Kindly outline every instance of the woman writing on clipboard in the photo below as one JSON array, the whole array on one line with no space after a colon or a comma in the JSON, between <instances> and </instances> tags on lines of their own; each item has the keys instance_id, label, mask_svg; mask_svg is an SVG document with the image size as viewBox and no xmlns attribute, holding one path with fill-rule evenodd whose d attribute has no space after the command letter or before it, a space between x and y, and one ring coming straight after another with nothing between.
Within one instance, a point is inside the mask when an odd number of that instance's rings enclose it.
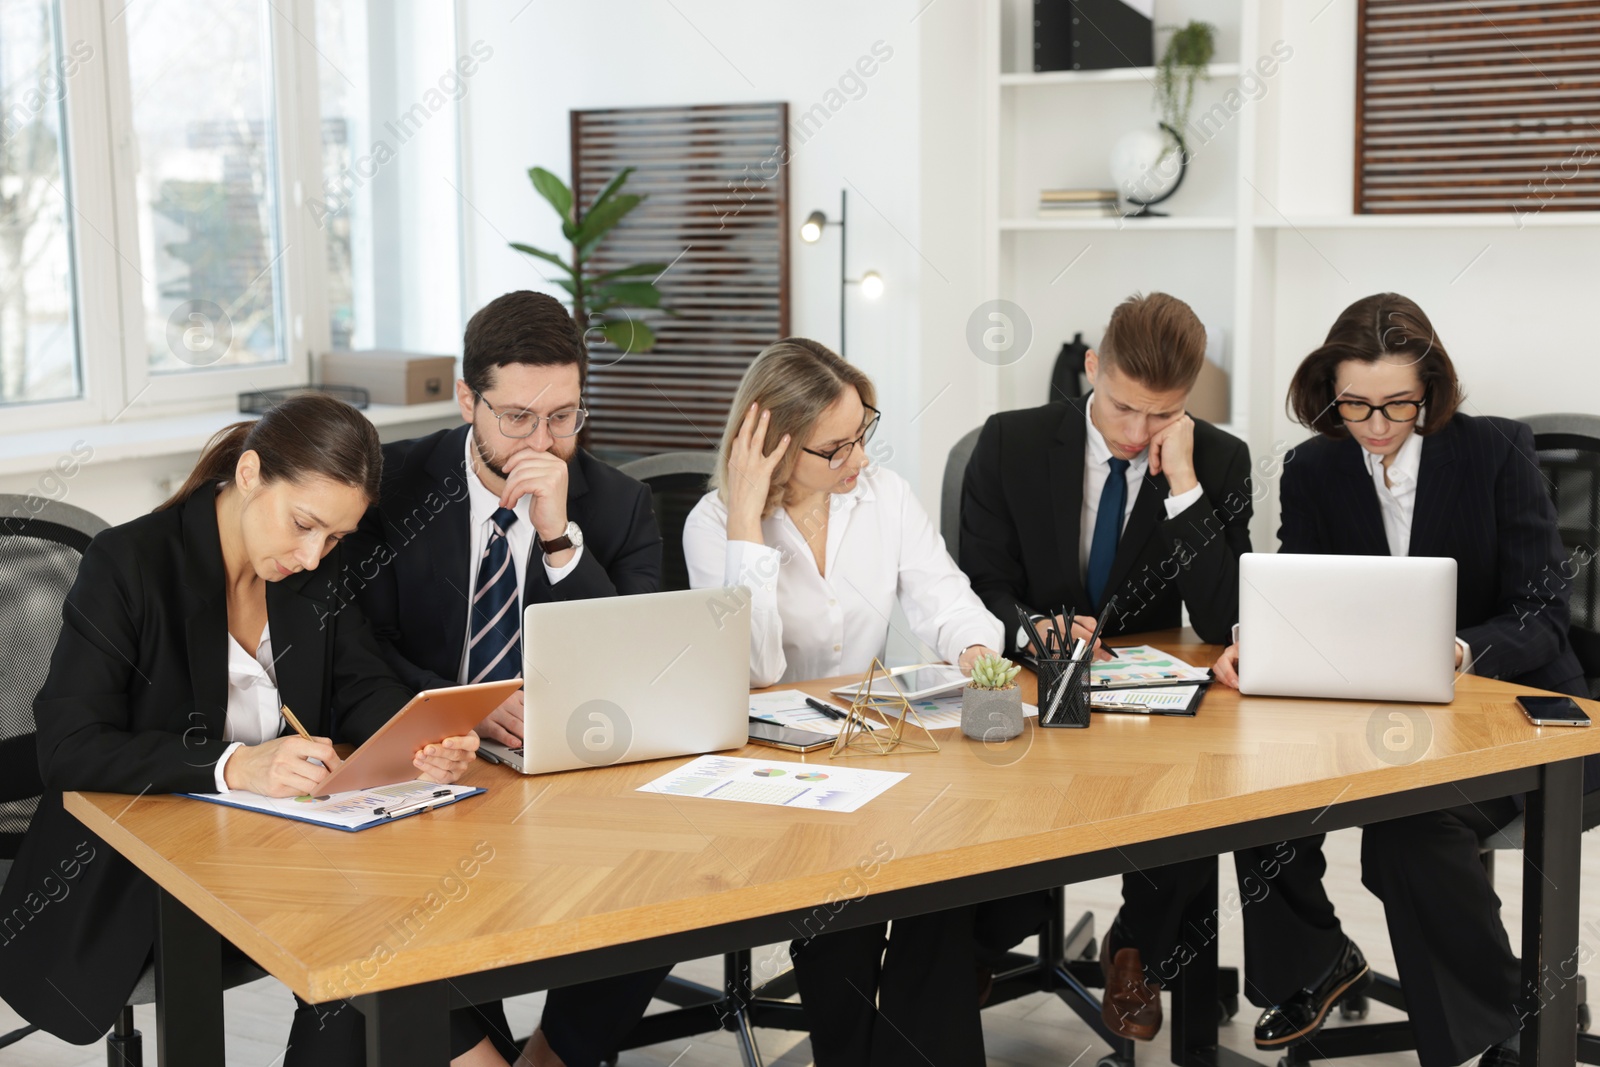
<instances>
[{"instance_id":1,"label":"woman writing on clipboard","mask_svg":"<svg viewBox=\"0 0 1600 1067\"><path fill-rule=\"evenodd\" d=\"M100 533L88 547L63 609L63 623L47 679L33 704L44 793L0 898L0 915L28 915L27 923L10 926L0 947L0 995L29 1021L72 1043L94 1042L111 1027L153 951L156 886L63 810L63 791L90 790L134 794L244 790L281 797L312 793L337 763L333 740L358 744L377 731L413 695L391 675L358 608L339 592L340 544L377 496L382 460L377 432L361 413L331 398L309 395L288 399L255 422L238 423L213 437L185 485L153 513ZM285 1065L364 1063L363 1023L355 1008L298 1006ZM417 753L418 775L444 784L457 780L474 757L478 738L470 733ZM33 897L71 870L70 893L40 908ZM457 1064L504 1064L484 1040L479 1047ZM314 737L308 741L289 729L279 711L286 704Z\"/></svg>"},{"instance_id":2,"label":"woman writing on clipboard","mask_svg":"<svg viewBox=\"0 0 1600 1067\"><path fill-rule=\"evenodd\" d=\"M743 586L751 591L751 685L863 673L884 652L892 612L898 603L918 637L965 671L1003 642L1002 627L976 596L905 480L869 463L865 448L878 422L873 385L863 372L815 341L793 338L773 343L756 358L743 379L725 430L712 491L695 506L684 527L684 547L691 587ZM848 930L809 930L790 946L818 1067L984 1064L973 930L973 907L896 920L891 937L881 922Z\"/></svg>"}]
</instances>

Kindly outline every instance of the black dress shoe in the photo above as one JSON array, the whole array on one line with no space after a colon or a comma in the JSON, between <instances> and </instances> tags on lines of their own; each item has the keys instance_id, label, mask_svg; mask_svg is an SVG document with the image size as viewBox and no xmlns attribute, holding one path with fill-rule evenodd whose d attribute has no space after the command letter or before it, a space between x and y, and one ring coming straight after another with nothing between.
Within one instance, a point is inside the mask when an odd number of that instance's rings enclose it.
<instances>
[{"instance_id":1,"label":"black dress shoe","mask_svg":"<svg viewBox=\"0 0 1600 1067\"><path fill-rule=\"evenodd\" d=\"M1356 944L1347 938L1343 949L1330 971L1311 989L1303 989L1281 1004L1267 1009L1256 1024L1254 1036L1256 1047L1263 1049L1283 1048L1302 1042L1312 1036L1323 1024L1330 1010L1345 994L1365 989L1371 982L1370 968Z\"/></svg>"},{"instance_id":2,"label":"black dress shoe","mask_svg":"<svg viewBox=\"0 0 1600 1067\"><path fill-rule=\"evenodd\" d=\"M1481 1056L1478 1062L1478 1067L1520 1067L1520 1051L1507 1048L1502 1045L1495 1045L1487 1049Z\"/></svg>"}]
</instances>

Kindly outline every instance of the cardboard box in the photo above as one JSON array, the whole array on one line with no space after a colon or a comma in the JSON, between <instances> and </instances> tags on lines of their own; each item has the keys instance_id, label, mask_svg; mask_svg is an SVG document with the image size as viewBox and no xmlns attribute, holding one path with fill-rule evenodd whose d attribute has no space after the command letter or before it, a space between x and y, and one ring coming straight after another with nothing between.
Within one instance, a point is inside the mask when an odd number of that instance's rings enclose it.
<instances>
[{"instance_id":1,"label":"cardboard box","mask_svg":"<svg viewBox=\"0 0 1600 1067\"><path fill-rule=\"evenodd\" d=\"M319 361L319 380L322 384L358 386L368 390L372 403L402 405L436 402L453 398L457 362L455 357L384 350L342 350L323 354Z\"/></svg>"},{"instance_id":2,"label":"cardboard box","mask_svg":"<svg viewBox=\"0 0 1600 1067\"><path fill-rule=\"evenodd\" d=\"M1214 424L1228 423L1231 415L1230 375L1208 359L1203 362L1202 370L1189 396L1187 410L1192 415Z\"/></svg>"}]
</instances>

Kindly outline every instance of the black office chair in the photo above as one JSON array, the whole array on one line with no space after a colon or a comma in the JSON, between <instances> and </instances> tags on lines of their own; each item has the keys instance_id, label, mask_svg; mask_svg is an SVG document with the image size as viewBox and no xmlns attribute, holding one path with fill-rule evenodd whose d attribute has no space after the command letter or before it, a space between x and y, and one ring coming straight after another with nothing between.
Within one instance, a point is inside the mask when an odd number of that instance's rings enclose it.
<instances>
[{"instance_id":1,"label":"black office chair","mask_svg":"<svg viewBox=\"0 0 1600 1067\"><path fill-rule=\"evenodd\" d=\"M1533 429L1539 466L1555 504L1561 539L1573 571L1569 638L1582 666L1593 696L1600 698L1600 565L1594 560L1600 543L1600 416L1579 414L1549 414L1521 419ZM1284 1067L1298 1067L1316 1060L1408 1050L1415 1047L1408 1021L1324 1029L1311 1045L1296 1047L1278 1062ZM1404 1012L1406 1003L1400 983L1389 976L1377 975L1366 994L1345 997L1340 1004L1341 1017L1351 1021L1366 1017L1368 997ZM1600 1064L1600 1038L1590 1035L1591 1011L1586 1002L1586 980L1578 975L1578 1060L1590 1064ZM1479 842L1484 863L1492 880L1495 851L1522 848L1523 822L1521 817ZM1600 792L1585 795L1581 827L1587 831L1600 824Z\"/></svg>"},{"instance_id":2,"label":"black office chair","mask_svg":"<svg viewBox=\"0 0 1600 1067\"><path fill-rule=\"evenodd\" d=\"M1536 415L1522 420L1533 429L1540 467L1555 502L1558 525L1570 566L1577 571L1572 583L1569 638L1588 679L1592 696L1600 699L1600 563L1595 558L1600 549L1600 416L1581 414Z\"/></svg>"},{"instance_id":3,"label":"black office chair","mask_svg":"<svg viewBox=\"0 0 1600 1067\"><path fill-rule=\"evenodd\" d=\"M1112 1047L1112 1052L1099 1060L1096 1067L1132 1067L1136 1042L1111 1033L1104 1025L1100 1002L1089 990L1104 988L1104 977L1099 962L1094 913L1085 910L1069 927L1066 918L1064 888L1051 889L1047 920L1038 932L1039 950L1037 957L1010 951L1001 958L984 962L994 965L994 985L987 1003L993 1005L1041 991L1052 992ZM961 436L949 451L942 481L940 509L941 532L951 557L959 560L960 514L965 473L980 434L978 427ZM1235 968L1218 969L1218 1019L1224 1023L1239 1011L1238 974Z\"/></svg>"},{"instance_id":4,"label":"black office chair","mask_svg":"<svg viewBox=\"0 0 1600 1067\"><path fill-rule=\"evenodd\" d=\"M77 575L80 560L92 537L109 526L102 519L80 508L31 496L0 495L0 650L0 778L0 885L4 882L42 794L32 704L45 680L60 628L63 601ZM106 1042L109 1067L137 1067L143 1062L141 1033L134 1027L134 1006L155 1003L154 966L145 969ZM265 972L244 961L224 961L224 989L265 977ZM0 1049L14 1044L38 1029L30 1025L0 1036Z\"/></svg>"}]
</instances>

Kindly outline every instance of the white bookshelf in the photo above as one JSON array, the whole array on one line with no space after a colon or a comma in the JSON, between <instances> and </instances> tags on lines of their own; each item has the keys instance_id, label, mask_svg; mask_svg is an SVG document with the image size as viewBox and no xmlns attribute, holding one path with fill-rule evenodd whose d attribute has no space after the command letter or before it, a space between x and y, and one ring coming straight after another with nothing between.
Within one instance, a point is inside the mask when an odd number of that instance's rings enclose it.
<instances>
[{"instance_id":1,"label":"white bookshelf","mask_svg":"<svg viewBox=\"0 0 1600 1067\"><path fill-rule=\"evenodd\" d=\"M1205 142L1191 144L1191 164L1179 192L1157 208L1165 218L1039 218L1034 213L1041 188L1110 188L1109 155L1117 139L1132 129L1156 129L1153 68L1032 72L1032 0L986 0L986 161L986 281L989 292L1020 305L1029 316L1035 340L1028 356L1013 366L996 368L992 390L998 408L1028 407L1044 401L1057 346L1079 331L1095 342L1115 304L1134 291L1167 290L1188 300L1208 326L1222 329L1232 391L1229 430L1249 439L1250 361L1256 317L1251 295L1257 272L1256 142L1261 106L1227 110L1228 93L1239 85L1242 58L1260 56L1261 0L1157 0L1156 25L1166 27L1201 18L1218 27L1218 55L1195 93L1194 118L1221 104L1228 121L1207 126Z\"/></svg>"}]
</instances>

